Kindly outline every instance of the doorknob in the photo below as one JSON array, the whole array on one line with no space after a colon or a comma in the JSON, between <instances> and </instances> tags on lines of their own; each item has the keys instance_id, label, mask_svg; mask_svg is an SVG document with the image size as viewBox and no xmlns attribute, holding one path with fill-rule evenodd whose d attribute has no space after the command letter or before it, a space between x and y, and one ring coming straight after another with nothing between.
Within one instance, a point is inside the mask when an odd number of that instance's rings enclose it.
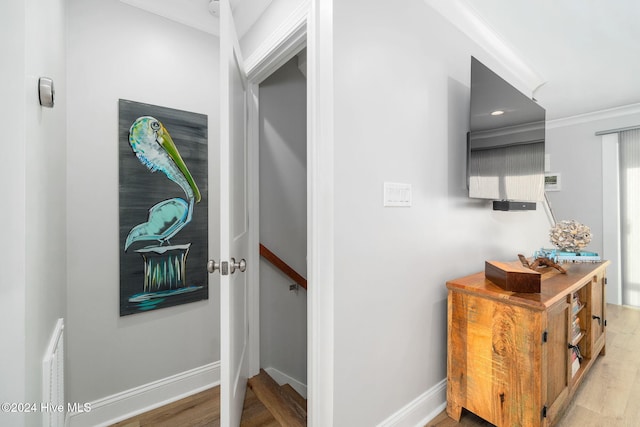
<instances>
[{"instance_id":1,"label":"doorknob","mask_svg":"<svg viewBox=\"0 0 640 427\"><path fill-rule=\"evenodd\" d=\"M233 274L237 268L240 272L244 272L246 269L246 260L244 259L239 260L241 261L236 261L235 258L231 258L230 263L230 267L229 269L231 274Z\"/></svg>"},{"instance_id":2,"label":"doorknob","mask_svg":"<svg viewBox=\"0 0 640 427\"><path fill-rule=\"evenodd\" d=\"M241 259L240 261L236 261L235 258L231 258L230 262L223 262L219 263L212 259L208 260L207 265L207 269L208 273L214 273L217 269L223 275L233 274L237 268L240 272L244 272L246 269L246 259Z\"/></svg>"},{"instance_id":3,"label":"doorknob","mask_svg":"<svg viewBox=\"0 0 640 427\"><path fill-rule=\"evenodd\" d=\"M209 259L207 263L207 269L208 273L213 273L217 270L220 270L220 264L214 260L213 259Z\"/></svg>"}]
</instances>

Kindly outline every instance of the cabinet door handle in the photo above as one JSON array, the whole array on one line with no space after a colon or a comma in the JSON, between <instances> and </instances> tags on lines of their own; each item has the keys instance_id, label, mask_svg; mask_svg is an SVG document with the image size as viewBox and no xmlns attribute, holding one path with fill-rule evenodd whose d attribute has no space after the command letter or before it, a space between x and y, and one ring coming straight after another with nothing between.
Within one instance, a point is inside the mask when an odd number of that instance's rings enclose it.
<instances>
[{"instance_id":1,"label":"cabinet door handle","mask_svg":"<svg viewBox=\"0 0 640 427\"><path fill-rule=\"evenodd\" d=\"M601 317L594 315L592 315L592 319L597 319L598 321L599 326L602 326L600 325L602 324Z\"/></svg>"}]
</instances>

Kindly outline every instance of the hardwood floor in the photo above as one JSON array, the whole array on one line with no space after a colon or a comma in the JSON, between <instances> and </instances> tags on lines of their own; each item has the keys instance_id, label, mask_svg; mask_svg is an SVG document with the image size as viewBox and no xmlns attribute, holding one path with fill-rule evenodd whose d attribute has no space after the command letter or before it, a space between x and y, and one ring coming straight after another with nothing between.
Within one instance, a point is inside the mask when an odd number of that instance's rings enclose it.
<instances>
[{"instance_id":1,"label":"hardwood floor","mask_svg":"<svg viewBox=\"0 0 640 427\"><path fill-rule=\"evenodd\" d=\"M251 379L246 391L240 427L266 427L297 426L306 425L306 400L287 384L279 386L261 369L261 375L254 377L260 380L258 385L251 386ZM220 427L220 387L214 387L181 400L112 425L111 427L141 427L145 426L174 427ZM282 394L287 399L292 399L295 414L282 417L284 409L276 402L269 402L270 392L274 391L278 394ZM259 385L265 381L262 377L263 373L274 385L268 392ZM267 403L260 400L252 388L260 391ZM280 415L282 422L277 422L278 415Z\"/></svg>"},{"instance_id":2,"label":"hardwood floor","mask_svg":"<svg viewBox=\"0 0 640 427\"><path fill-rule=\"evenodd\" d=\"M606 355L598 358L557 425L559 427L606 427L611 426L634 427L640 424L640 347L640 310L608 304L607 309L607 334ZM219 389L217 387L116 424L112 427L172 426L199 427L219 426ZM280 424L272 417L252 392L248 389L243 414L242 427L263 426L276 427ZM490 426L492 425L468 412L464 411L459 424L442 412L425 427L478 426Z\"/></svg>"},{"instance_id":3,"label":"hardwood floor","mask_svg":"<svg viewBox=\"0 0 640 427\"><path fill-rule=\"evenodd\" d=\"M173 427L177 426L186 427L216 427L220 426L220 397L219 386L211 389L207 390L134 417L112 425L111 427L141 427L145 426L164 427Z\"/></svg>"},{"instance_id":4,"label":"hardwood floor","mask_svg":"<svg viewBox=\"0 0 640 427\"><path fill-rule=\"evenodd\" d=\"M245 398L241 423L241 427L280 427L280 424L253 392L250 388L247 388Z\"/></svg>"}]
</instances>

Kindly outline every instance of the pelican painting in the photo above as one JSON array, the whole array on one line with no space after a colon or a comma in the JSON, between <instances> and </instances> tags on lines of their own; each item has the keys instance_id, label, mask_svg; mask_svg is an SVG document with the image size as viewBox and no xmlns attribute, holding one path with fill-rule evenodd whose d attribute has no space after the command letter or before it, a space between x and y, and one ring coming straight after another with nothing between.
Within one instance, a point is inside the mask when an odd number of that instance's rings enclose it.
<instances>
[{"instance_id":1,"label":"pelican painting","mask_svg":"<svg viewBox=\"0 0 640 427\"><path fill-rule=\"evenodd\" d=\"M207 117L203 115L120 99L119 108L120 215L121 266L120 271L121 315L125 315L208 298L206 266L207 240L207 208L205 203L207 183Z\"/></svg>"},{"instance_id":2,"label":"pelican painting","mask_svg":"<svg viewBox=\"0 0 640 427\"><path fill-rule=\"evenodd\" d=\"M161 122L154 117L144 116L135 120L129 131L129 143L133 151L142 164L148 167L151 172L159 171L165 174L167 178L179 185L185 193L188 202L180 198L173 198L157 203L149 209L148 221L134 227L127 237L125 245L125 252L132 243L139 241L157 241L162 245L177 233L187 224L191 221L194 202L200 202L201 196L199 189L167 130Z\"/></svg>"}]
</instances>

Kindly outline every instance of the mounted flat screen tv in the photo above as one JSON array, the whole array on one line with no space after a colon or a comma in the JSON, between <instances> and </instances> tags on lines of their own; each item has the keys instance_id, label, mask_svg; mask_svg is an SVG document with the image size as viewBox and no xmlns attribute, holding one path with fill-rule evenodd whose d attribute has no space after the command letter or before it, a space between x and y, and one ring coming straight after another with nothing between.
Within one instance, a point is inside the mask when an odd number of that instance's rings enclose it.
<instances>
[{"instance_id":1,"label":"mounted flat screen tv","mask_svg":"<svg viewBox=\"0 0 640 427\"><path fill-rule=\"evenodd\" d=\"M467 166L469 197L494 200L494 209L504 210L519 209L535 209L535 202L544 200L545 110L533 100L522 93L472 56L471 61L470 125L467 144L468 148Z\"/></svg>"}]
</instances>

